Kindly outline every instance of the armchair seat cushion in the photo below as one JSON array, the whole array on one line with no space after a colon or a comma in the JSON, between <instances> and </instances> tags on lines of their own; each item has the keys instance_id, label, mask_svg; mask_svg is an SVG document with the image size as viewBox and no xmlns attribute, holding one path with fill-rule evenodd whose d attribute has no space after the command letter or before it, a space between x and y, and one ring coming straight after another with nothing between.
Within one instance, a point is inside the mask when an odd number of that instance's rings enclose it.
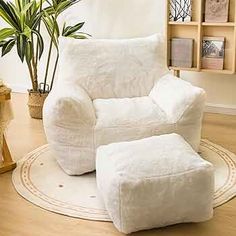
<instances>
[{"instance_id":1,"label":"armchair seat cushion","mask_svg":"<svg viewBox=\"0 0 236 236\"><path fill-rule=\"evenodd\" d=\"M128 127L143 126L150 126L159 122L163 122L166 120L166 116L164 112L160 108L150 97L146 96L144 97L126 98L116 99L118 98L110 99L97 99L93 101L97 119L97 127L99 128L118 127L123 126Z\"/></svg>"},{"instance_id":2,"label":"armchair seat cushion","mask_svg":"<svg viewBox=\"0 0 236 236\"><path fill-rule=\"evenodd\" d=\"M135 140L147 137L151 135L155 135L164 133L173 132L173 125L167 123L167 118L165 114L155 102L149 97L145 95L145 97L126 98L116 99L118 98L110 99L97 99L93 101L94 106L96 115L97 121L95 128L95 143L96 147L114 142L126 141Z\"/></svg>"}]
</instances>

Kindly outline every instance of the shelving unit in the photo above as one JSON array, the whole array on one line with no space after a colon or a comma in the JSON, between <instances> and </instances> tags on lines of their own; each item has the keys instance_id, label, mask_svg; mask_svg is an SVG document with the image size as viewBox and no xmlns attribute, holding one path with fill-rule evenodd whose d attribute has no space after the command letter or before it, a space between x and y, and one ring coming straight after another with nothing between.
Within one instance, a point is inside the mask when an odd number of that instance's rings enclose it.
<instances>
[{"instance_id":1,"label":"shelving unit","mask_svg":"<svg viewBox=\"0 0 236 236\"><path fill-rule=\"evenodd\" d=\"M2 147L0 149L1 153L0 157L0 174L12 170L16 167L16 164L12 159L7 143L4 134L3 137L1 137L3 140ZM1 93L0 96L0 101L1 103L6 102L6 101L11 99L11 91L10 89L6 89L5 92ZM1 160L2 159L3 157L3 160ZM2 154L2 158L1 157Z\"/></svg>"},{"instance_id":2,"label":"shelving unit","mask_svg":"<svg viewBox=\"0 0 236 236\"><path fill-rule=\"evenodd\" d=\"M204 16L205 0L192 0L192 22L177 22L169 21L169 0L167 0L167 64L170 70L173 70L175 74L179 74L180 71L192 71L217 73L226 74L236 74L236 0L230 0L229 11L229 22L221 23L214 23L204 22ZM201 65L202 63L202 41L204 36L211 36L216 37L221 36L225 37L225 49L224 68L223 70L219 70L203 69ZM188 68L172 67L170 59L171 58L170 45L171 38L194 38L193 68Z\"/></svg>"}]
</instances>

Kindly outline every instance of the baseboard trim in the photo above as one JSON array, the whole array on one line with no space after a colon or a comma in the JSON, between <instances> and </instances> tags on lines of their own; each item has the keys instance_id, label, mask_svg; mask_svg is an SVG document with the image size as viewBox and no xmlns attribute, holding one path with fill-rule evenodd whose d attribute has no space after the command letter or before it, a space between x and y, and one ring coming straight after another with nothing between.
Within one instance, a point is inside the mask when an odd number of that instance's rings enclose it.
<instances>
[{"instance_id":1,"label":"baseboard trim","mask_svg":"<svg viewBox=\"0 0 236 236\"><path fill-rule=\"evenodd\" d=\"M232 115L236 115L236 106L232 105L228 106L230 105L219 104L207 103L206 105L205 112L221 114Z\"/></svg>"}]
</instances>

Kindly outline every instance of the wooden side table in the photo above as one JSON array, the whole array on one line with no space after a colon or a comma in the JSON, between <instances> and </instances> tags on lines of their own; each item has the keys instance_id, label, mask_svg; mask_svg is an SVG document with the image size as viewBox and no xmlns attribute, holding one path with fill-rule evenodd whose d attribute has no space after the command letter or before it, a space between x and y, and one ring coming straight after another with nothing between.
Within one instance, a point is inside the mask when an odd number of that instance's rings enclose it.
<instances>
[{"instance_id":1,"label":"wooden side table","mask_svg":"<svg viewBox=\"0 0 236 236\"><path fill-rule=\"evenodd\" d=\"M7 143L5 137L4 133L3 135L2 150L2 154L3 160L0 160L0 173L3 173L12 170L16 167L16 164L12 159ZM3 91L1 92L0 93L0 102L4 102L11 99L11 90L5 87Z\"/></svg>"}]
</instances>

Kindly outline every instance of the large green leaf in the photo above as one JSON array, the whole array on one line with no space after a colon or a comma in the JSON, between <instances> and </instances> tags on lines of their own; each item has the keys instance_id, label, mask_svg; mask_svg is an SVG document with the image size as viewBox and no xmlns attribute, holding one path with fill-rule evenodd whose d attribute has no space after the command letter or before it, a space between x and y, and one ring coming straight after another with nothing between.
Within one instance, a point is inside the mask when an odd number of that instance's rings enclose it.
<instances>
[{"instance_id":1,"label":"large green leaf","mask_svg":"<svg viewBox=\"0 0 236 236\"><path fill-rule=\"evenodd\" d=\"M4 28L0 30L0 41L4 40L10 37L11 35L12 37L15 33L15 30L11 28Z\"/></svg>"},{"instance_id":2,"label":"large green leaf","mask_svg":"<svg viewBox=\"0 0 236 236\"><path fill-rule=\"evenodd\" d=\"M8 41L2 40L4 41L0 41L0 48L4 46L3 45Z\"/></svg>"},{"instance_id":3,"label":"large green leaf","mask_svg":"<svg viewBox=\"0 0 236 236\"><path fill-rule=\"evenodd\" d=\"M73 26L71 26L63 27L63 30L62 35L64 36L68 36L76 32L83 27L83 26L85 22L81 22Z\"/></svg>"},{"instance_id":4,"label":"large green leaf","mask_svg":"<svg viewBox=\"0 0 236 236\"><path fill-rule=\"evenodd\" d=\"M32 42L28 41L27 42L25 50L25 55L26 61L29 65L33 57L33 46Z\"/></svg>"},{"instance_id":5,"label":"large green leaf","mask_svg":"<svg viewBox=\"0 0 236 236\"><path fill-rule=\"evenodd\" d=\"M8 2L6 5L8 7L9 15L14 22L17 27L20 28L21 26L20 18L18 17L18 13L16 9L12 6L12 4Z\"/></svg>"},{"instance_id":6,"label":"large green leaf","mask_svg":"<svg viewBox=\"0 0 236 236\"><path fill-rule=\"evenodd\" d=\"M49 6L43 9L45 10L43 11L47 12L48 15L52 15L56 13L55 10L53 6Z\"/></svg>"},{"instance_id":7,"label":"large green leaf","mask_svg":"<svg viewBox=\"0 0 236 236\"><path fill-rule=\"evenodd\" d=\"M10 4L13 9L14 7L15 14L16 14L18 19L20 19L20 10L11 2L8 3Z\"/></svg>"},{"instance_id":8,"label":"large green leaf","mask_svg":"<svg viewBox=\"0 0 236 236\"><path fill-rule=\"evenodd\" d=\"M33 2L24 2L22 5L22 10L20 12L20 22L22 31L26 30L25 29L25 25L30 25L30 20L31 22L34 12L35 12L34 9L30 9L34 6L35 0L31 1Z\"/></svg>"},{"instance_id":9,"label":"large green leaf","mask_svg":"<svg viewBox=\"0 0 236 236\"><path fill-rule=\"evenodd\" d=\"M41 18L43 13L40 13L36 15L32 20L29 25L30 26L32 30L36 30L36 29L40 23Z\"/></svg>"},{"instance_id":10,"label":"large green leaf","mask_svg":"<svg viewBox=\"0 0 236 236\"><path fill-rule=\"evenodd\" d=\"M21 11L22 7L22 1L20 0L15 0L15 5L18 10Z\"/></svg>"},{"instance_id":11,"label":"large green leaf","mask_svg":"<svg viewBox=\"0 0 236 236\"><path fill-rule=\"evenodd\" d=\"M56 20L54 21L55 31L55 35L58 43L58 39L60 35L60 32L58 24Z\"/></svg>"},{"instance_id":12,"label":"large green leaf","mask_svg":"<svg viewBox=\"0 0 236 236\"><path fill-rule=\"evenodd\" d=\"M88 34L83 32L79 32L78 30L82 28L84 24L84 22L80 22L73 26L68 26L66 27L65 23L64 23L62 31L62 36L69 37L77 39L88 39L86 38L90 37L92 36Z\"/></svg>"},{"instance_id":13,"label":"large green leaf","mask_svg":"<svg viewBox=\"0 0 236 236\"><path fill-rule=\"evenodd\" d=\"M12 15L11 11L9 9L8 4L7 6L3 0L0 0L0 16L3 20L14 28L18 30L20 30L20 29L19 25L15 22L14 17Z\"/></svg>"},{"instance_id":14,"label":"large green leaf","mask_svg":"<svg viewBox=\"0 0 236 236\"><path fill-rule=\"evenodd\" d=\"M36 8L38 9L42 9L42 7L45 1L46 3L46 0L45 0L38 0L40 1L36 1Z\"/></svg>"},{"instance_id":15,"label":"large green leaf","mask_svg":"<svg viewBox=\"0 0 236 236\"><path fill-rule=\"evenodd\" d=\"M35 0L34 0L30 2L25 5L21 11L22 14L26 14L28 10L31 10L29 9L33 6L37 6L33 4L35 4Z\"/></svg>"},{"instance_id":16,"label":"large green leaf","mask_svg":"<svg viewBox=\"0 0 236 236\"><path fill-rule=\"evenodd\" d=\"M49 18L44 17L42 18L45 26L47 30L50 37L52 37L53 31L53 27L51 25L50 20L47 19Z\"/></svg>"},{"instance_id":17,"label":"large green leaf","mask_svg":"<svg viewBox=\"0 0 236 236\"><path fill-rule=\"evenodd\" d=\"M45 19L46 20L48 25L50 28L51 29L53 29L54 25L54 23L55 17L53 15L49 15L47 11L43 11L44 15L43 16L43 21Z\"/></svg>"},{"instance_id":18,"label":"large green leaf","mask_svg":"<svg viewBox=\"0 0 236 236\"><path fill-rule=\"evenodd\" d=\"M63 0L52 0L52 4L55 8L58 4L59 3L62 1L65 1Z\"/></svg>"},{"instance_id":19,"label":"large green leaf","mask_svg":"<svg viewBox=\"0 0 236 236\"><path fill-rule=\"evenodd\" d=\"M25 48L27 43L27 39L26 36L22 35L18 35L17 38L17 52L22 62L24 61L25 53Z\"/></svg>"},{"instance_id":20,"label":"large green leaf","mask_svg":"<svg viewBox=\"0 0 236 236\"><path fill-rule=\"evenodd\" d=\"M28 26L26 24L22 33L24 35L30 40L31 40L32 32L31 28Z\"/></svg>"},{"instance_id":21,"label":"large green leaf","mask_svg":"<svg viewBox=\"0 0 236 236\"><path fill-rule=\"evenodd\" d=\"M46 23L48 27L50 30L49 29L50 33L50 37L51 36L53 32L54 34L55 39L57 42L57 40L60 35L59 27L57 21L56 17L52 15L50 15L46 12L43 13L45 14L43 18L44 20L45 18L45 22L43 23Z\"/></svg>"},{"instance_id":22,"label":"large green leaf","mask_svg":"<svg viewBox=\"0 0 236 236\"><path fill-rule=\"evenodd\" d=\"M72 1L67 0L65 1L64 1L58 4L56 8L56 14L59 15L60 14L72 5Z\"/></svg>"},{"instance_id":23,"label":"large green leaf","mask_svg":"<svg viewBox=\"0 0 236 236\"><path fill-rule=\"evenodd\" d=\"M2 50L2 56L3 56L10 52L13 47L14 47L15 43L15 39L12 39L10 40L3 45Z\"/></svg>"},{"instance_id":24,"label":"large green leaf","mask_svg":"<svg viewBox=\"0 0 236 236\"><path fill-rule=\"evenodd\" d=\"M44 44L43 39L40 33L34 30L31 32L37 36L39 49L39 59L40 59L43 53L44 48Z\"/></svg>"}]
</instances>

